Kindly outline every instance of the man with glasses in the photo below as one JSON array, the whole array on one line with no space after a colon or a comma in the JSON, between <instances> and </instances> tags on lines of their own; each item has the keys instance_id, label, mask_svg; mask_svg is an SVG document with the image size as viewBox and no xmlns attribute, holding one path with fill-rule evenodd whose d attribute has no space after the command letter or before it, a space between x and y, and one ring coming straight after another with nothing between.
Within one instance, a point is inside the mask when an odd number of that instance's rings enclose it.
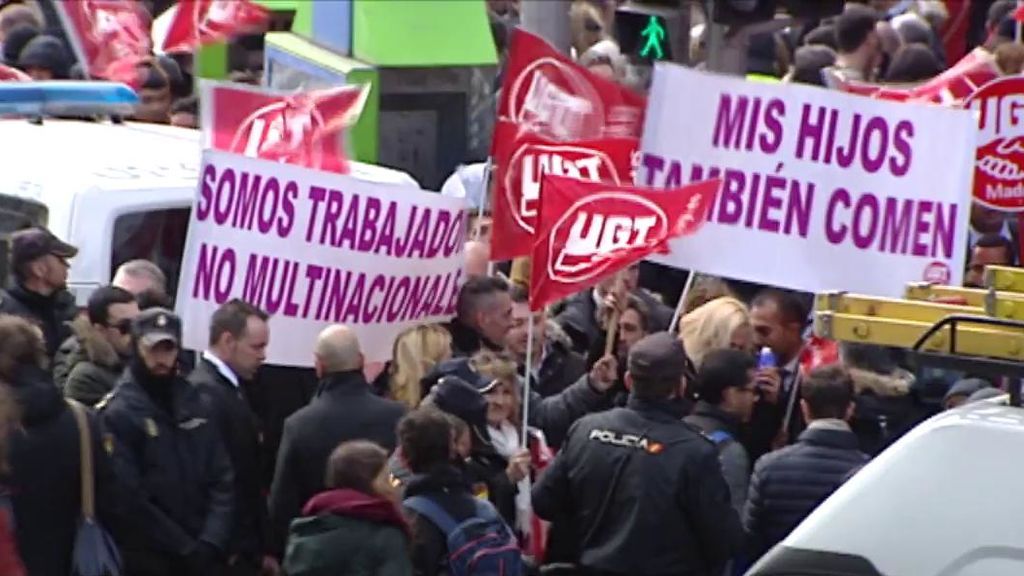
<instances>
[{"instance_id":1,"label":"man with glasses","mask_svg":"<svg viewBox=\"0 0 1024 576\"><path fill-rule=\"evenodd\" d=\"M733 349L718 349L708 353L704 358L696 378L696 392L699 398L693 413L684 420L701 430L717 447L723 475L730 489L732 505L739 515L742 511L746 498L751 466L749 457L742 443L738 441L742 426L750 420L757 398L757 387L755 381L755 362L749 354Z\"/></svg>"},{"instance_id":2,"label":"man with glasses","mask_svg":"<svg viewBox=\"0 0 1024 576\"><path fill-rule=\"evenodd\" d=\"M70 334L69 323L77 313L74 298L66 289L69 266L68 260L77 255L77 248L61 241L48 230L41 228L30 228L12 234L9 239L10 261L10 271L14 280L11 287L0 294L0 313L10 314L22 317L38 325L44 335L48 359L52 360L59 346Z\"/></svg>"},{"instance_id":3,"label":"man with glasses","mask_svg":"<svg viewBox=\"0 0 1024 576\"><path fill-rule=\"evenodd\" d=\"M65 395L89 406L93 406L112 390L127 363L131 353L130 323L139 313L139 308L134 296L128 291L112 286L103 286L91 294L87 306L87 315L79 317L72 325L79 353L74 356L64 385Z\"/></svg>"}]
</instances>

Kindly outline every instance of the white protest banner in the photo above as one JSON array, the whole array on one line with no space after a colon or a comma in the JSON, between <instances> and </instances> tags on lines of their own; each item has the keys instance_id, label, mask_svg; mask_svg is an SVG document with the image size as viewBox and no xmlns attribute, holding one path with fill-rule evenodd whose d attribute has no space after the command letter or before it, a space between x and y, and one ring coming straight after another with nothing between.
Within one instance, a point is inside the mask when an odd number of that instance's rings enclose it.
<instances>
[{"instance_id":1,"label":"white protest banner","mask_svg":"<svg viewBox=\"0 0 1024 576\"><path fill-rule=\"evenodd\" d=\"M367 361L389 360L394 339L402 330L420 323L445 320L453 315L462 273L466 221L461 201L440 195L279 163L209 150L204 151L199 187L191 215L177 300L184 327L184 346L199 350L206 348L210 315L223 303L237 297L263 309L271 315L270 364L310 367L317 334L330 323L343 323L355 329Z\"/></svg>"},{"instance_id":2,"label":"white protest banner","mask_svg":"<svg viewBox=\"0 0 1024 576\"><path fill-rule=\"evenodd\" d=\"M673 64L656 64L636 178L638 184L666 188L713 178L723 178L723 187L706 225L695 235L672 242L670 255L652 257L657 262L722 276L807 291L844 290L875 295L899 296L908 281L962 282L977 124L970 111L880 101L807 86L757 83L694 71Z\"/></svg>"}]
</instances>

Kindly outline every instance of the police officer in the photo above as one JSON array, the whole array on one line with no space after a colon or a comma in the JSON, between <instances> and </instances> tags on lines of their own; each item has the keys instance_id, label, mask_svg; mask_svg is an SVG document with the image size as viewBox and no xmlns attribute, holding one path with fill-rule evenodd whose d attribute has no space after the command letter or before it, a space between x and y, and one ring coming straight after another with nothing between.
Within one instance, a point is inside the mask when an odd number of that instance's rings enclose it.
<instances>
[{"instance_id":1,"label":"police officer","mask_svg":"<svg viewBox=\"0 0 1024 576\"><path fill-rule=\"evenodd\" d=\"M114 391L98 405L108 434L107 447L112 453L117 473L128 491L127 497L137 524L122 542L126 573L146 576L219 574L225 563L224 553L232 530L234 498L232 470L216 426L207 417L197 391L177 372L177 358L181 341L181 323L177 316L164 308L153 308L138 315L132 325L133 359Z\"/></svg>"},{"instance_id":2,"label":"police officer","mask_svg":"<svg viewBox=\"0 0 1024 576\"><path fill-rule=\"evenodd\" d=\"M687 362L681 342L661 331L641 339L630 352L625 382L631 393L626 407L587 416L575 424L556 459L540 478L531 495L535 512L544 519L569 527L576 540L577 564L584 575L718 575L741 544L742 532L738 517L730 504L730 493L722 476L717 451L711 442L681 421Z\"/></svg>"},{"instance_id":3,"label":"police officer","mask_svg":"<svg viewBox=\"0 0 1024 576\"><path fill-rule=\"evenodd\" d=\"M11 287L0 294L0 312L23 317L39 326L44 335L48 358L52 360L60 344L71 335L68 323L72 321L77 313L74 297L66 289L69 267L68 259L77 255L78 249L62 241L44 228L30 228L12 234L9 241L11 271L14 279Z\"/></svg>"}]
</instances>

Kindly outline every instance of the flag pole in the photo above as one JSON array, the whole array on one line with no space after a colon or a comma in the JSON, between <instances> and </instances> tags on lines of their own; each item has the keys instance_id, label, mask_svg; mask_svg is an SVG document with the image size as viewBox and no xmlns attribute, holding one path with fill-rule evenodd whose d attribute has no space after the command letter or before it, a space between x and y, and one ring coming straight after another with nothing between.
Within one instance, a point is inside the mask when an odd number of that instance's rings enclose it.
<instances>
[{"instance_id":1,"label":"flag pole","mask_svg":"<svg viewBox=\"0 0 1024 576\"><path fill-rule=\"evenodd\" d=\"M473 234L473 239L479 242L482 235L484 214L489 197L490 187L490 182L492 177L493 167L492 157L488 156L484 169L483 188L480 199L480 204L478 208L476 225ZM493 276L495 265L493 261L488 258L487 271L487 276Z\"/></svg>"},{"instance_id":2,"label":"flag pole","mask_svg":"<svg viewBox=\"0 0 1024 576\"><path fill-rule=\"evenodd\" d=\"M1016 18L1015 27L1015 43L1021 43L1022 39L1022 21ZM1024 0L1017 0L1016 4L1016 8L1018 12L1024 7Z\"/></svg>"},{"instance_id":3,"label":"flag pole","mask_svg":"<svg viewBox=\"0 0 1024 576\"><path fill-rule=\"evenodd\" d=\"M697 270L691 270L685 283L670 324L668 332L671 334L675 334L678 327L679 320L685 308L685 303L697 275Z\"/></svg>"},{"instance_id":4,"label":"flag pole","mask_svg":"<svg viewBox=\"0 0 1024 576\"><path fill-rule=\"evenodd\" d=\"M521 447L525 449L528 448L528 429L532 371L533 352L534 330L533 312L531 309L529 320L527 337L526 365L524 371L524 378L522 408L522 420Z\"/></svg>"}]
</instances>

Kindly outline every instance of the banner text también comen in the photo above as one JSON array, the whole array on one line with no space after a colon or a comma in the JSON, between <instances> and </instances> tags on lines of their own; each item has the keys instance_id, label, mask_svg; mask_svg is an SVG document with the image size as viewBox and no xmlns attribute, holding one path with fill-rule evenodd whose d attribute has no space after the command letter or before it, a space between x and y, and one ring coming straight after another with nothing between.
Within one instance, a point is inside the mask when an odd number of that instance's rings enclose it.
<instances>
[{"instance_id":1,"label":"banner text tambi\u00e9n comen","mask_svg":"<svg viewBox=\"0 0 1024 576\"><path fill-rule=\"evenodd\" d=\"M842 289L889 295L901 293L903 283L923 280L937 269L946 270L948 280L955 282L961 272L967 225L972 137L969 114L954 110L876 101L803 86L752 83L662 65L658 66L636 178L637 184L666 189L713 178L722 178L722 189L709 215L709 224L697 235L674 245L672 255L658 260L709 273L811 291ZM691 94L686 111L670 103L670 94ZM868 275L856 265L874 269Z\"/></svg>"}]
</instances>

